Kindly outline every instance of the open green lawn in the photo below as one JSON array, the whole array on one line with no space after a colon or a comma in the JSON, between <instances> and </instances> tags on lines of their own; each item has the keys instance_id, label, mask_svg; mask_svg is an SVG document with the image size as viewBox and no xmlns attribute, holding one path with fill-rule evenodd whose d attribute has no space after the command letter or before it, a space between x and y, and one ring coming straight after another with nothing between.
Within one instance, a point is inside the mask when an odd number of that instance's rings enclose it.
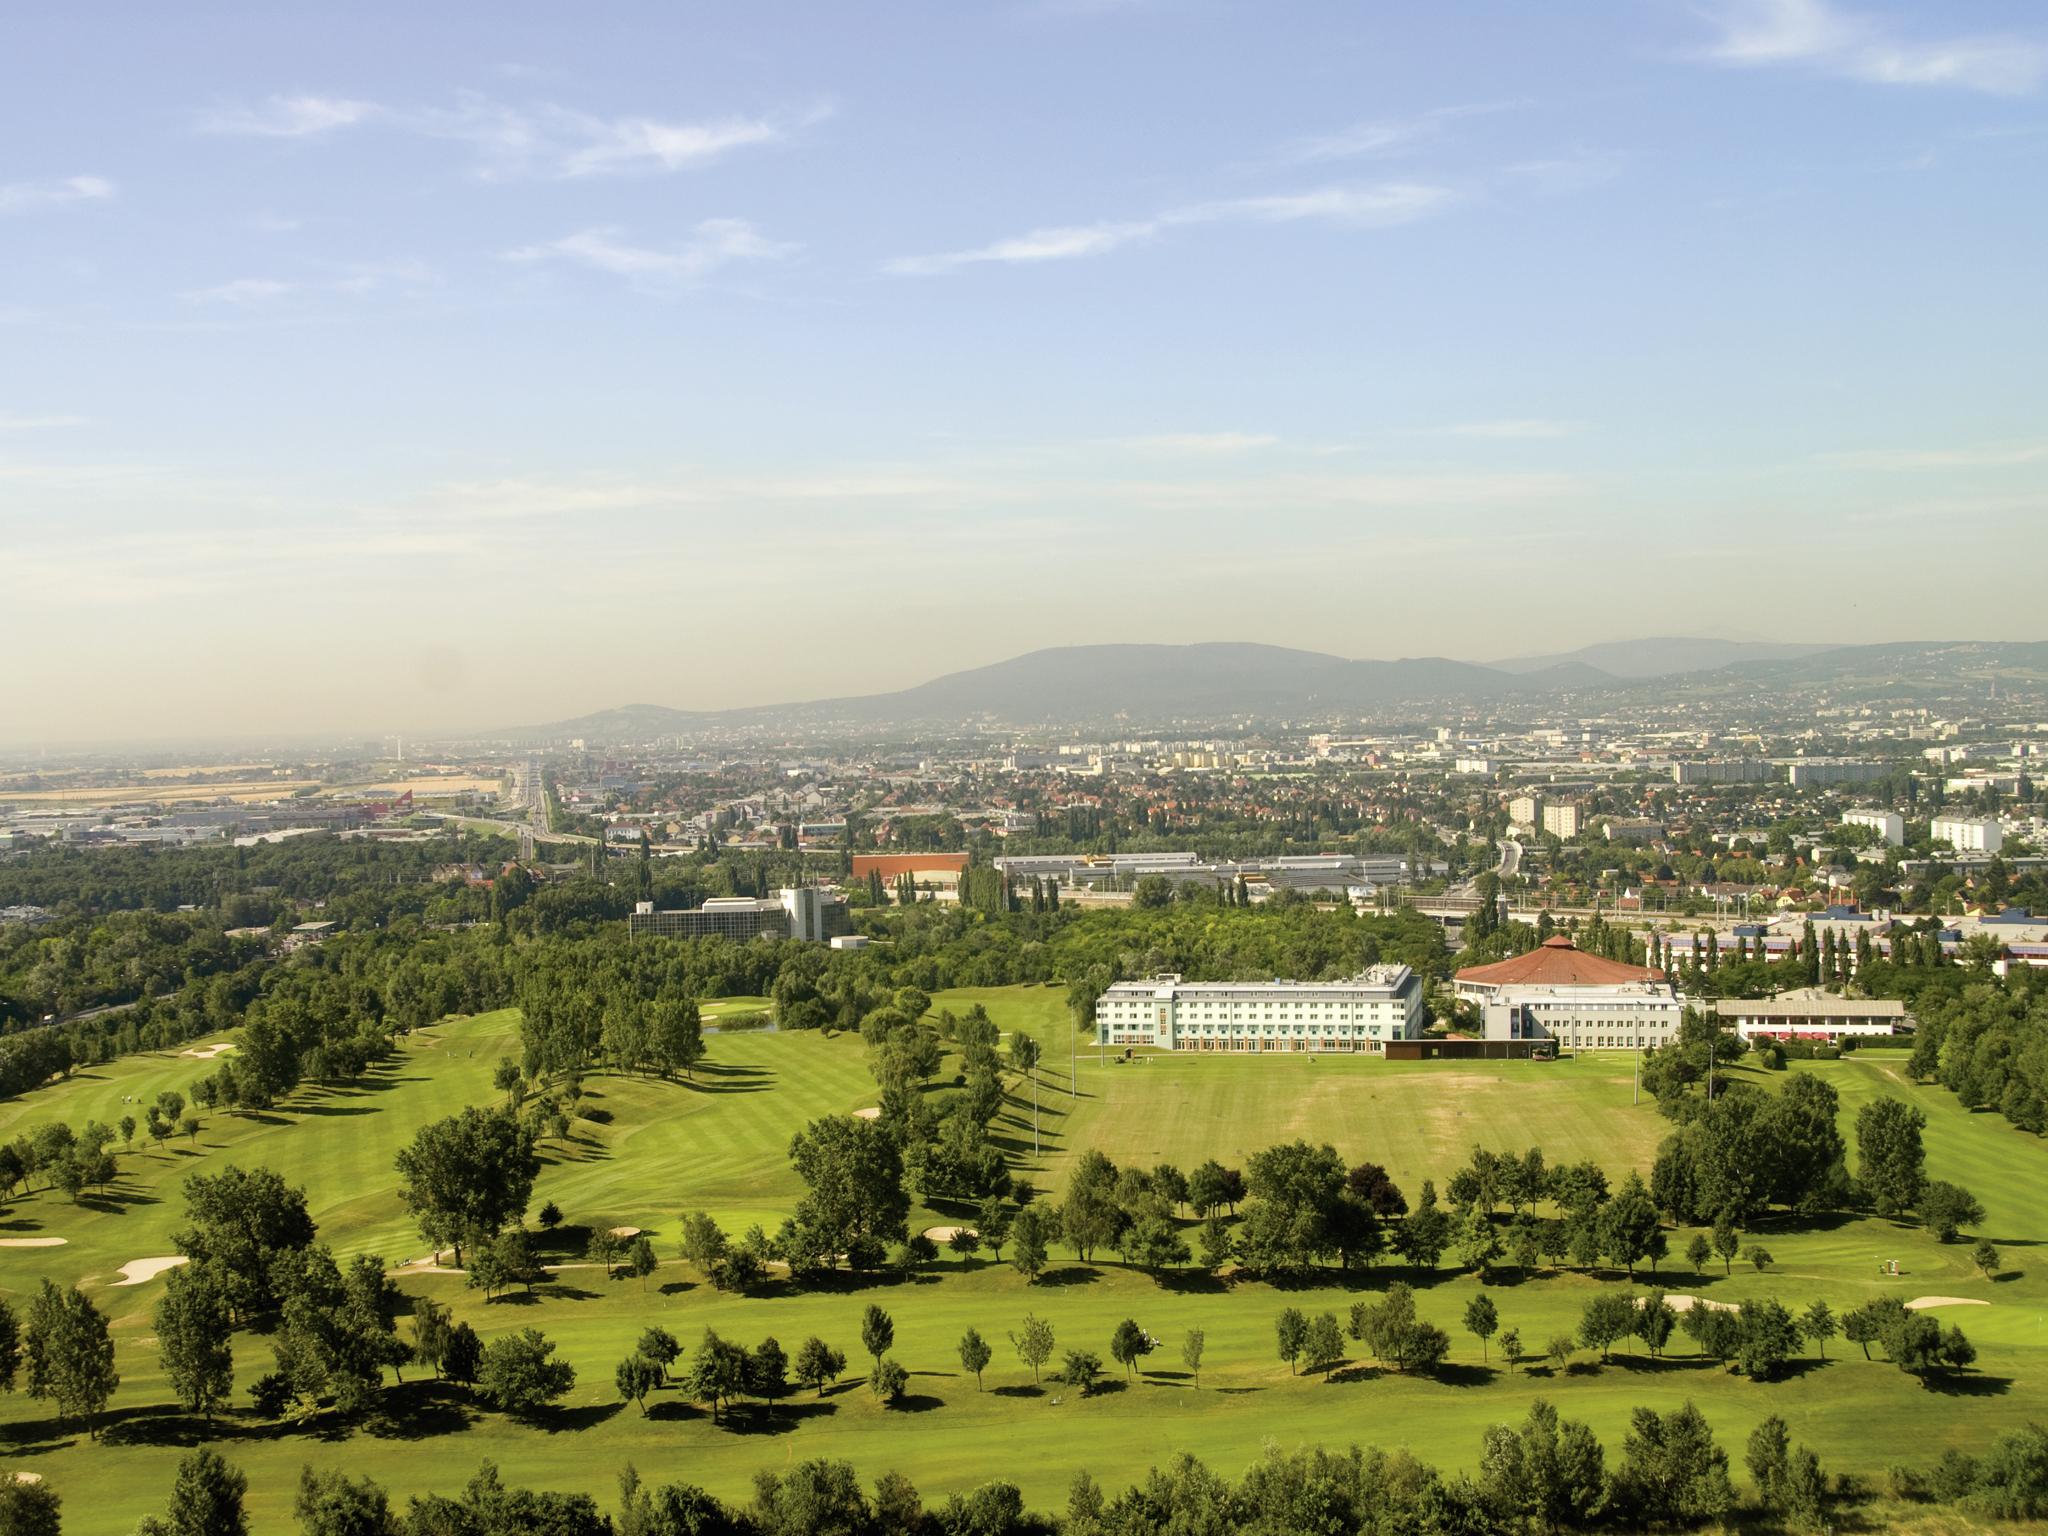
<instances>
[{"instance_id":1,"label":"open green lawn","mask_svg":"<svg viewBox=\"0 0 2048 1536\"><path fill-rule=\"evenodd\" d=\"M1945 1445L1978 1446L2000 1427L2048 1414L2048 1272L2031 1257L2048 1221L2048 1145L1898 1080L1895 1055L1811 1065L1842 1092L1845 1135L1858 1105L1881 1091L1908 1096L1927 1113L1930 1173L1967 1184L1985 1203L2009 1273L1994 1284L1975 1277L1961 1248L1874 1219L1760 1235L1777 1256L1774 1273L1665 1277L1721 1301L1772 1293L1797 1308L1822 1295L1840 1311L1880 1289L1991 1301L1943 1311L1980 1345L1979 1370L1956 1391L1933 1391L1839 1343L1789 1381L1760 1386L1680 1355L1558 1375L1487 1367L1457 1321L1477 1282L1445 1275L1422 1290L1422 1310L1454 1335L1453 1371L1414 1382L1356 1367L1330 1382L1293 1377L1272 1355L1272 1318L1283 1305L1338 1312L1399 1273L1384 1268L1339 1284L1283 1292L1263 1284L1157 1283L1110 1260L1059 1263L1036 1288L1003 1266L946 1260L919 1281L743 1298L717 1295L672 1256L676 1213L704 1206L732 1228L780 1219L798 1193L784 1155L790 1132L808 1118L874 1102L859 1040L764 1032L711 1037L711 1061L693 1084L592 1077L590 1101L610 1122L580 1121L572 1145L550 1145L535 1199L559 1202L572 1223L629 1223L654 1230L666 1263L648 1284L565 1267L539 1297L485 1304L455 1276L409 1273L405 1289L446 1298L486 1334L535 1325L556 1339L582 1378L564 1409L536 1427L511 1423L416 1382L390 1395L396 1427L284 1432L238 1419L217 1429L225 1452L248 1471L257 1531L290 1531L290 1490L305 1461L369 1473L404 1493L457 1487L487 1455L520 1482L609 1493L627 1459L651 1480L686 1479L737 1498L755 1470L818 1454L851 1459L867 1479L897 1466L932 1498L1000 1474L1019 1482L1035 1507L1056 1508L1079 1467L1114 1486L1182 1448L1238 1472L1265 1440L1400 1443L1445 1466L1471 1466L1484 1424L1518 1417L1539 1391L1592 1423L1616 1454L1629 1408L1696 1398L1736 1457L1751 1425L1775 1410L1835 1468L1875 1474L1891 1462L1930 1463ZM128 1153L110 1199L78 1206L42 1190L0 1212L0 1237L64 1236L63 1248L0 1248L0 1286L17 1299L43 1276L83 1283L115 1319L122 1383L106 1445L58 1429L34 1400L0 1398L0 1452L66 1494L67 1532L124 1533L161 1499L199 1429L171 1411L156 1366L147 1317L162 1284L108 1285L126 1260L169 1253L187 1171L266 1163L307 1188L326 1241L400 1262L423 1252L393 1194L392 1156L420 1123L489 1098L492 1064L517 1046L516 1015L450 1021L411 1040L359 1090L311 1092L271 1115L209 1117L197 1143ZM1083 1052L1070 1096L1065 1011L1057 988L941 993L936 1007L985 1003L1001 1025L1038 1034L1048 1056L1033 1157L1029 1089L1014 1092L998 1129L1028 1177L1055 1194L1076 1151L1095 1144L1120 1161L1233 1161L1275 1140L1304 1135L1385 1163L1412 1195L1423 1176L1446 1177L1473 1143L1600 1160L1613 1171L1645 1164L1664 1126L1651 1104L1631 1105L1629 1058L1596 1056L1546 1065L1157 1057L1122 1065ZM693 1343L707 1325L751 1343L772 1331L789 1350L813 1331L858 1357L858 1312L871 1299L896 1315L896 1355L914 1373L908 1410L882 1411L853 1374L823 1402L796 1394L773 1421L718 1428L671 1390L648 1417L614 1402L611 1368L650 1321ZM1004 1336L1031 1309L1052 1322L1061 1342L1104 1353L1112 1326L1129 1315L1167 1342L1144 1381L1085 1401L1051 1389L1034 1395ZM107 1120L208 1070L188 1056L138 1056L0 1106L0 1136L55 1118ZM1572 1326L1598 1282L1568 1273L1490 1287L1503 1320L1533 1349ZM986 1393L960 1374L953 1345L971 1324L997 1347ZM1180 1372L1179 1342L1196 1325L1209 1335L1200 1391ZM246 1384L268 1363L264 1340L241 1337L238 1378ZM1884 1257L1901 1260L1902 1277L1879 1278Z\"/></svg>"}]
</instances>

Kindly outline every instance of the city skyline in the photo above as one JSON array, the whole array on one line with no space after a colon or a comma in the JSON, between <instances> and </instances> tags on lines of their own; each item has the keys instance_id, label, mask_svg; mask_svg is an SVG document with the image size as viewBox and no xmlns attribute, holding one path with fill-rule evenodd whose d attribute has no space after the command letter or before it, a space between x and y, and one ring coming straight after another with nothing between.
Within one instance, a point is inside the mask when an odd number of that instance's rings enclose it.
<instances>
[{"instance_id":1,"label":"city skyline","mask_svg":"<svg viewBox=\"0 0 2048 1536\"><path fill-rule=\"evenodd\" d=\"M34 665L7 668L0 701L11 741L530 723L635 700L711 709L887 690L1052 644L1243 639L1357 657L1506 657L1656 633L1804 641L2038 638L2039 524L2048 504L2048 399L2039 378L2048 29L2022 5L1850 6L1806 0L1365 17L1198 4L1055 0L951 13L793 6L710 20L633 7L572 28L536 10L383 11L381 25L240 7L126 16L114 32L57 11L13 16L0 72L0 509L10 608Z\"/></svg>"}]
</instances>

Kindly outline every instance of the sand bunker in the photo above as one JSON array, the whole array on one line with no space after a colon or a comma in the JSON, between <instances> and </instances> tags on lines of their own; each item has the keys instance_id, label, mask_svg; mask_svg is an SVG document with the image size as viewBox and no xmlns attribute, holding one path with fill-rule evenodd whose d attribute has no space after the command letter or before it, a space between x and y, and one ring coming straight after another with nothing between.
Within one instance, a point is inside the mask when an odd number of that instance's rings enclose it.
<instances>
[{"instance_id":1,"label":"sand bunker","mask_svg":"<svg viewBox=\"0 0 2048 1536\"><path fill-rule=\"evenodd\" d=\"M217 1042L203 1047L189 1048L181 1052L181 1056L205 1060L210 1060L224 1053L235 1051L239 1048L232 1042Z\"/></svg>"},{"instance_id":2,"label":"sand bunker","mask_svg":"<svg viewBox=\"0 0 2048 1536\"><path fill-rule=\"evenodd\" d=\"M29 1471L20 1471L12 1474L14 1481L21 1484L40 1484L43 1480L41 1474Z\"/></svg>"},{"instance_id":3,"label":"sand bunker","mask_svg":"<svg viewBox=\"0 0 2048 1536\"><path fill-rule=\"evenodd\" d=\"M641 1235L642 1230L636 1226L624 1225L610 1228L610 1235L615 1238L623 1240L633 1239Z\"/></svg>"},{"instance_id":4,"label":"sand bunker","mask_svg":"<svg viewBox=\"0 0 2048 1536\"><path fill-rule=\"evenodd\" d=\"M877 1105L854 1110L854 1117L870 1120L880 1119L881 1111Z\"/></svg>"},{"instance_id":5,"label":"sand bunker","mask_svg":"<svg viewBox=\"0 0 2048 1536\"><path fill-rule=\"evenodd\" d=\"M1696 1306L1726 1311L1736 1311L1740 1309L1734 1304L1715 1301L1687 1294L1672 1294L1665 1297L1666 1304L1675 1312L1682 1313L1692 1310Z\"/></svg>"},{"instance_id":6,"label":"sand bunker","mask_svg":"<svg viewBox=\"0 0 2048 1536\"><path fill-rule=\"evenodd\" d=\"M1903 1304L1909 1310L1915 1310L1954 1305L1989 1305L1989 1302L1981 1299L1934 1295L1918 1297Z\"/></svg>"},{"instance_id":7,"label":"sand bunker","mask_svg":"<svg viewBox=\"0 0 2048 1536\"><path fill-rule=\"evenodd\" d=\"M949 1243L958 1233L975 1229L949 1225L947 1226L935 1226L925 1229L923 1235L935 1243L942 1245Z\"/></svg>"},{"instance_id":8,"label":"sand bunker","mask_svg":"<svg viewBox=\"0 0 2048 1536\"><path fill-rule=\"evenodd\" d=\"M0 1238L0 1248L49 1248L65 1245L69 1240L59 1237L22 1237L20 1238Z\"/></svg>"},{"instance_id":9,"label":"sand bunker","mask_svg":"<svg viewBox=\"0 0 2048 1536\"><path fill-rule=\"evenodd\" d=\"M121 1278L110 1283L114 1286L130 1286L142 1284L173 1268L189 1263L188 1257L180 1255L133 1259L122 1266L120 1272Z\"/></svg>"}]
</instances>

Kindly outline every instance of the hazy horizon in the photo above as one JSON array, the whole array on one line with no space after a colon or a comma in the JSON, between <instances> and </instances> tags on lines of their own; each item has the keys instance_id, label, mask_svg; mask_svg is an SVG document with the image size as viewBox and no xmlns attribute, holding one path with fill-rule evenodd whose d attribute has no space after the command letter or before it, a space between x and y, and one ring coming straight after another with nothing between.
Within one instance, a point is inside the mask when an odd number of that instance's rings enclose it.
<instances>
[{"instance_id":1,"label":"hazy horizon","mask_svg":"<svg viewBox=\"0 0 2048 1536\"><path fill-rule=\"evenodd\" d=\"M1917 639L2037 639L2048 493L2046 19L2015 0L1926 8L1788 0L1292 13L1201 0L1026 0L971 9L781 5L699 18L640 4L583 16L463 5L319 13L232 4L97 17L45 8L0 22L0 518L10 650L0 681L0 743L514 727L635 701L707 709L886 691L1054 644L1247 640L1355 657L1509 658L1659 634L1838 644Z\"/></svg>"}]
</instances>

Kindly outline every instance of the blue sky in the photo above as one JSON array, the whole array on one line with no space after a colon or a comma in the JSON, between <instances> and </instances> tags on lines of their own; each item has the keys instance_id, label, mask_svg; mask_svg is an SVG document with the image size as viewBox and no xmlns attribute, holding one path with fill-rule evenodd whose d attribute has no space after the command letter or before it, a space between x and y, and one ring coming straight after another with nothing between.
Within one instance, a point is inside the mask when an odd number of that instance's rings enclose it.
<instances>
[{"instance_id":1,"label":"blue sky","mask_svg":"<svg viewBox=\"0 0 2048 1536\"><path fill-rule=\"evenodd\" d=\"M1359 655L1504 655L1653 632L1808 638L2038 637L2047 477L2048 16L2020 2L1860 7L1810 0L1393 6L1022 0L1013 4L16 7L0 24L0 522L8 603L37 660L0 674L0 739L517 723L635 698L702 707L893 687L1046 643L1244 638Z\"/></svg>"}]
</instances>

